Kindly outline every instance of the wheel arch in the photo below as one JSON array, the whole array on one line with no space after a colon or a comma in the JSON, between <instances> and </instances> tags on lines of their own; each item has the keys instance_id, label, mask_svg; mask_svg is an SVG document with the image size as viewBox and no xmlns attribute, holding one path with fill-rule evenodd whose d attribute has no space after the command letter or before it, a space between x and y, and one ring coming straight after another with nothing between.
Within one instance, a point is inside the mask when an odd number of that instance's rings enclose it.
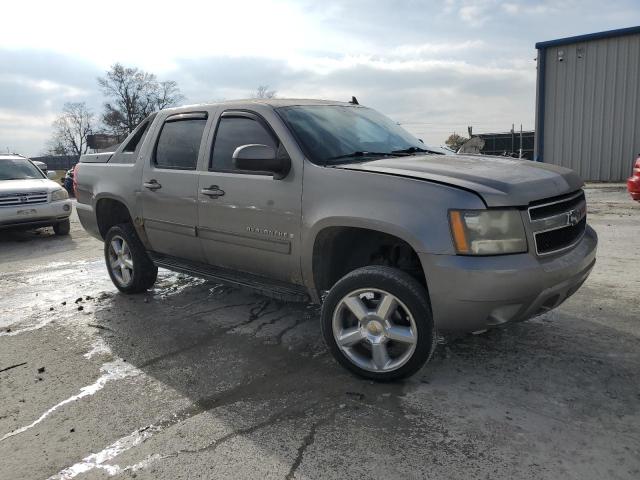
<instances>
[{"instance_id":1,"label":"wheel arch","mask_svg":"<svg viewBox=\"0 0 640 480\"><path fill-rule=\"evenodd\" d=\"M104 240L109 229L115 225L123 223L130 223L134 225L133 219L130 210L124 201L116 197L108 196L102 196L96 199L94 207L98 229L100 236Z\"/></svg>"},{"instance_id":2,"label":"wheel arch","mask_svg":"<svg viewBox=\"0 0 640 480\"><path fill-rule=\"evenodd\" d=\"M305 252L303 266L303 274L308 288L314 301L319 302L324 291L328 290L340 278L351 271L367 265L386 265L395 267L410 274L426 288L427 280L418 253L421 249L418 240L409 232L404 231L393 225L381 223L362 222L357 219L343 219L326 221L316 225L312 230L305 245Z\"/></svg>"}]
</instances>

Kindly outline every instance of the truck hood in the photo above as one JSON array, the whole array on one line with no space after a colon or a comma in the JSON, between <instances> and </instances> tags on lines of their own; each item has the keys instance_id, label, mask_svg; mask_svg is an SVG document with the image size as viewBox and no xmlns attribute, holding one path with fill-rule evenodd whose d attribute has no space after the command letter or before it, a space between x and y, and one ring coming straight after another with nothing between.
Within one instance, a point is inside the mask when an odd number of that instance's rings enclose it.
<instances>
[{"instance_id":1,"label":"truck hood","mask_svg":"<svg viewBox=\"0 0 640 480\"><path fill-rule=\"evenodd\" d=\"M50 192L59 188L62 186L48 179L42 179L7 180L0 180L0 195L8 193L29 193L27 192L45 191Z\"/></svg>"},{"instance_id":2,"label":"truck hood","mask_svg":"<svg viewBox=\"0 0 640 480\"><path fill-rule=\"evenodd\" d=\"M425 180L446 184L472 191L479 194L488 207L517 206L525 206L533 201L573 192L583 185L582 180L574 171L553 165L526 160L478 155L420 155L415 156L387 158L371 161L337 166L337 168L393 175Z\"/></svg>"}]
</instances>

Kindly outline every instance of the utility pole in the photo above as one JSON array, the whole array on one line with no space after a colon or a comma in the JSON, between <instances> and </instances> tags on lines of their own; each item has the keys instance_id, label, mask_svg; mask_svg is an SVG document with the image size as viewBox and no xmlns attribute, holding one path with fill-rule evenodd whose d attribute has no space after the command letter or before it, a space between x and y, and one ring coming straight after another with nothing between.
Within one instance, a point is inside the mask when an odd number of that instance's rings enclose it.
<instances>
[{"instance_id":1,"label":"utility pole","mask_svg":"<svg viewBox=\"0 0 640 480\"><path fill-rule=\"evenodd\" d=\"M523 151L523 130L522 125L521 123L520 130L520 140L519 157L517 158L522 159Z\"/></svg>"},{"instance_id":2,"label":"utility pole","mask_svg":"<svg viewBox=\"0 0 640 480\"><path fill-rule=\"evenodd\" d=\"M515 124L512 123L511 134L511 151L510 156L513 156L513 154L515 151L515 134L514 127L515 129Z\"/></svg>"}]
</instances>

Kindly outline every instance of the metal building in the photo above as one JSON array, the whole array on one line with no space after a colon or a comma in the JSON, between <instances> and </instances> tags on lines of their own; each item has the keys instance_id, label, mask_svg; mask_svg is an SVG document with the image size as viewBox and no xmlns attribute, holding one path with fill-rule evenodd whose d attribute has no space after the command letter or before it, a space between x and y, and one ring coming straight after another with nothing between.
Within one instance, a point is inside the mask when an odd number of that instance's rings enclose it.
<instances>
[{"instance_id":1,"label":"metal building","mask_svg":"<svg viewBox=\"0 0 640 480\"><path fill-rule=\"evenodd\" d=\"M631 173L633 161L640 152L640 26L584 35L537 43L537 72L535 160L560 165L576 170L585 180L600 181L620 181L626 179Z\"/></svg>"}]
</instances>

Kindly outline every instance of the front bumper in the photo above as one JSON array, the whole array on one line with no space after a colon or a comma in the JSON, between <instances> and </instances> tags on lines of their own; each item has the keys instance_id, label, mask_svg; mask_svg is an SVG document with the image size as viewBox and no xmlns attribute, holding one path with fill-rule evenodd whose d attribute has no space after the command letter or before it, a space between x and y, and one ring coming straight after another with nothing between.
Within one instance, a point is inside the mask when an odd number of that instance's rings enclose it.
<instances>
[{"instance_id":1,"label":"front bumper","mask_svg":"<svg viewBox=\"0 0 640 480\"><path fill-rule=\"evenodd\" d=\"M437 327L442 330L461 331L474 331L510 322L522 321L555 308L576 292L588 276L594 266L597 246L597 233L588 225L585 234L577 245L564 253L547 258L540 258L531 253L524 254L483 257L419 254L426 275L434 318Z\"/></svg>"},{"instance_id":2,"label":"front bumper","mask_svg":"<svg viewBox=\"0 0 640 480\"><path fill-rule=\"evenodd\" d=\"M53 202L39 204L8 207L4 207L0 208L0 229L19 228L33 228L53 225L61 221L68 219L72 211L72 200L62 200Z\"/></svg>"}]
</instances>

